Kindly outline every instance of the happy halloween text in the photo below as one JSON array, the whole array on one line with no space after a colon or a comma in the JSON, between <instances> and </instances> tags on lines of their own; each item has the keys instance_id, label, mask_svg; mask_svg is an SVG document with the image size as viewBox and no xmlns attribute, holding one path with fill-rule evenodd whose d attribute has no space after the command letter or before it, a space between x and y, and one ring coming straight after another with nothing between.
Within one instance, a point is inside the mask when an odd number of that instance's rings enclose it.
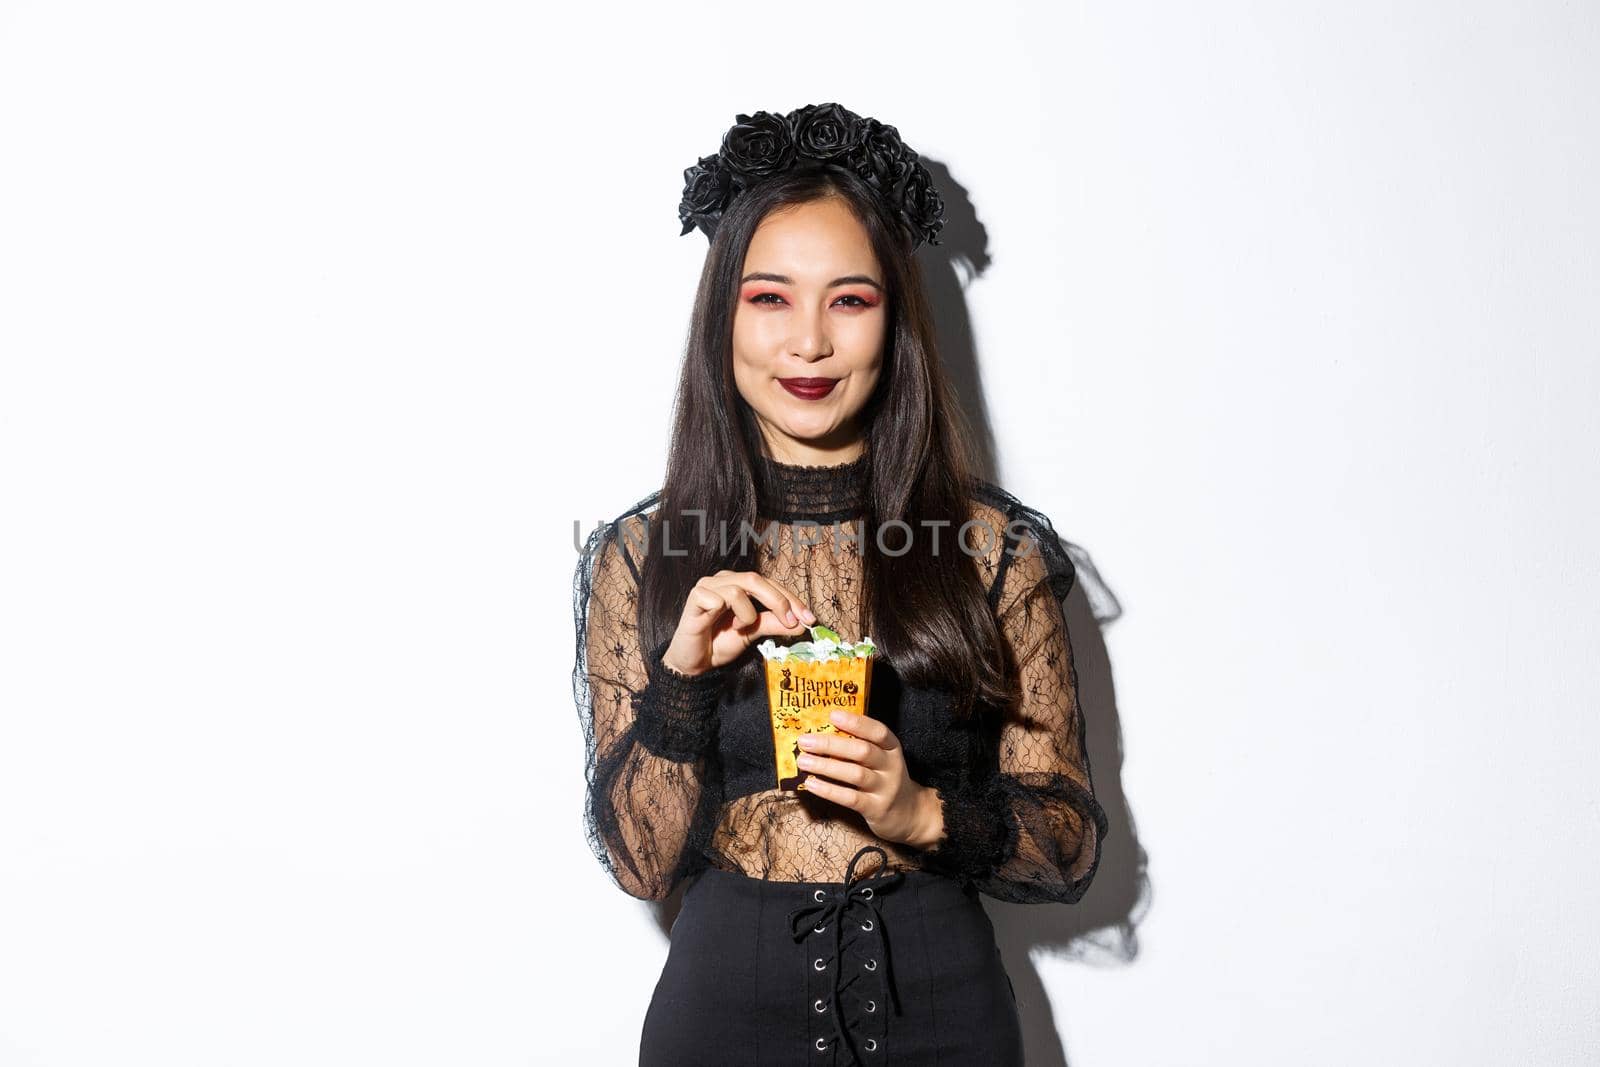
<instances>
[{"instance_id":1,"label":"happy halloween text","mask_svg":"<svg viewBox=\"0 0 1600 1067\"><path fill-rule=\"evenodd\" d=\"M854 707L859 703L860 692L848 692L843 689L843 679L817 680L801 677L794 680L792 688L783 688L776 691L778 697L777 708L805 708L823 706Z\"/></svg>"}]
</instances>

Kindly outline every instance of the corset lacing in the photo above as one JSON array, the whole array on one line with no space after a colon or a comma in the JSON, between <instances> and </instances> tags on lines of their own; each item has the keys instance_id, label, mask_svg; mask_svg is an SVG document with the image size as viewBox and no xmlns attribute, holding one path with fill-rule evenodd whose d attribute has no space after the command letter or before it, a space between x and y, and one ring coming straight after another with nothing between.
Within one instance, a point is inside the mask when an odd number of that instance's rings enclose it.
<instances>
[{"instance_id":1,"label":"corset lacing","mask_svg":"<svg viewBox=\"0 0 1600 1067\"><path fill-rule=\"evenodd\" d=\"M875 936L878 952L863 965L865 970L877 972L881 997L899 1014L900 1006L891 978L889 952L877 896L903 879L903 871L890 871L859 879L855 877L857 863L868 853L876 852L886 865L887 853L877 845L865 845L850 860L843 882L834 887L814 890L814 902L789 911L792 934L797 941L832 928L834 949L831 959L818 958L819 970L836 963L830 986L830 1003L833 1026L838 1042L860 1058L842 1011L844 923L858 917L861 930ZM878 1052L881 1043L870 1037L866 1043L867 1051ZM876 1002L868 1000L865 1007L868 1012L876 1011ZM824 1039L818 1038L817 1051L826 1051Z\"/></svg>"}]
</instances>

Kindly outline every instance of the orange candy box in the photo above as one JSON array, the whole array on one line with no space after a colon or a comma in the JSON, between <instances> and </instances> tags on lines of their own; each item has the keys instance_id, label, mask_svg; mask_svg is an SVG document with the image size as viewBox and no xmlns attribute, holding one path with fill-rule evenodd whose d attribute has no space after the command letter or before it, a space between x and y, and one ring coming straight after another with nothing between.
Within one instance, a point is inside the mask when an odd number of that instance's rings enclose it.
<instances>
[{"instance_id":1,"label":"orange candy box","mask_svg":"<svg viewBox=\"0 0 1600 1067\"><path fill-rule=\"evenodd\" d=\"M774 740L777 788L784 790L804 790L803 776L796 763L801 751L797 742L800 734L841 732L829 718L835 709L865 715L869 704L873 658L870 638L850 647L866 653L811 659L775 655L779 650L769 641L764 646L767 693Z\"/></svg>"}]
</instances>

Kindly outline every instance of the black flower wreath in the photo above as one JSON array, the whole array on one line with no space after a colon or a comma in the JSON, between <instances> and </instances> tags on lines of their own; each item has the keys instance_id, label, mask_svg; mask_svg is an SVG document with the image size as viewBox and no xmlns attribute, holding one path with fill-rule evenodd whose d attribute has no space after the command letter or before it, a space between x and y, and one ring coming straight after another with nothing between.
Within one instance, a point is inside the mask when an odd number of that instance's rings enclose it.
<instances>
[{"instance_id":1,"label":"black flower wreath","mask_svg":"<svg viewBox=\"0 0 1600 1067\"><path fill-rule=\"evenodd\" d=\"M684 189L679 208L683 236L698 226L710 238L731 199L761 180L802 163L829 163L849 170L865 180L910 233L913 249L925 240L938 245L937 236L944 223L944 205L917 153L904 144L895 127L855 114L834 102L804 106L781 116L766 111L736 115L736 124L725 133L719 153L702 157L684 172Z\"/></svg>"}]
</instances>

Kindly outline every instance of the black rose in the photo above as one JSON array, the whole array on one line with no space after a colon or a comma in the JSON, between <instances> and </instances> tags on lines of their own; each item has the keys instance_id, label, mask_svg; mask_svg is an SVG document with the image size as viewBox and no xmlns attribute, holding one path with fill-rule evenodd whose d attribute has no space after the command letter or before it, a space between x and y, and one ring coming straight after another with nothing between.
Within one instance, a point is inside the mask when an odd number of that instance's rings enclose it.
<instances>
[{"instance_id":1,"label":"black rose","mask_svg":"<svg viewBox=\"0 0 1600 1067\"><path fill-rule=\"evenodd\" d=\"M729 174L716 155L701 157L697 163L684 171L684 189L679 208L679 218L683 225L680 236L688 234L698 223L718 217L726 205L730 188Z\"/></svg>"},{"instance_id":2,"label":"black rose","mask_svg":"<svg viewBox=\"0 0 1600 1067\"><path fill-rule=\"evenodd\" d=\"M901 163L908 158L909 151L901 140L895 127L867 117L861 124L856 140L847 157L853 170L884 196L891 192L900 176Z\"/></svg>"},{"instance_id":3,"label":"black rose","mask_svg":"<svg viewBox=\"0 0 1600 1067\"><path fill-rule=\"evenodd\" d=\"M797 108L784 118L766 111L738 115L736 124L725 133L719 154L704 157L684 172L685 187L679 210L684 235L697 226L714 239L716 228L730 201L761 179L788 169L799 160L825 162L844 167L858 175L872 190L887 211L906 230L913 248L925 240L934 243L945 222L943 203L917 153L903 143L896 128L829 102Z\"/></svg>"},{"instance_id":4,"label":"black rose","mask_svg":"<svg viewBox=\"0 0 1600 1067\"><path fill-rule=\"evenodd\" d=\"M734 177L753 180L782 171L793 162L795 151L788 124L784 117L760 110L754 116L739 114L735 125L724 135L721 151L722 159L734 173Z\"/></svg>"},{"instance_id":5,"label":"black rose","mask_svg":"<svg viewBox=\"0 0 1600 1067\"><path fill-rule=\"evenodd\" d=\"M797 109L789 115L793 138L797 151L804 156L821 161L841 160L853 150L861 124L860 116L832 102Z\"/></svg>"},{"instance_id":6,"label":"black rose","mask_svg":"<svg viewBox=\"0 0 1600 1067\"><path fill-rule=\"evenodd\" d=\"M938 243L936 237L944 222L944 205L934 186L929 171L918 160L903 170L892 200L899 205L916 240L925 239L934 244Z\"/></svg>"}]
</instances>

